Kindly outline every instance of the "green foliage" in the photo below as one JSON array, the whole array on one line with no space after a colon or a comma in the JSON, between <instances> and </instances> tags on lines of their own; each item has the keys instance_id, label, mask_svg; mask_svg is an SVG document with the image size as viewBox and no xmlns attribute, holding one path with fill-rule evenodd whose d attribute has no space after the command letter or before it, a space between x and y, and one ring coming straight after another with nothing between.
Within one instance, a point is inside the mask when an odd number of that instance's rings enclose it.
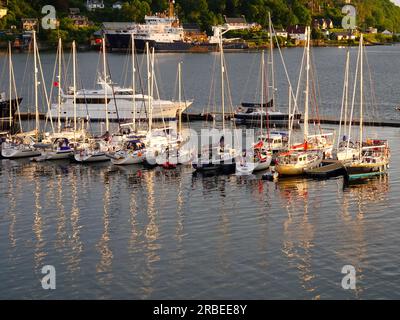
<instances>
[{"instance_id":1,"label":"green foliage","mask_svg":"<svg viewBox=\"0 0 400 320\"><path fill-rule=\"evenodd\" d=\"M340 26L343 15L341 11L345 0L316 0L312 1L306 0L176 0L176 10L182 22L194 22L199 24L203 30L211 31L211 26L223 22L223 16L237 17L243 14L248 21L260 23L265 28L268 24L268 15L271 11L273 22L277 28L295 24L310 25L313 18L331 18L336 26ZM123 0L123 10L112 10L112 4L118 0L105 0L106 9L93 12L86 12L85 0L55 0L51 2L57 9L58 17L63 21L61 29L76 35L80 33L84 34L77 36L81 39L87 38L87 34L92 28L75 30L73 26L64 18L68 16L68 9L73 6L81 9L82 14L87 15L97 26L106 21L143 21L146 14L161 12L168 9L168 0ZM400 9L389 0L353 0L352 4L356 6L358 14L357 25L364 29L371 26L377 27L381 31L387 29L395 32L400 32ZM41 17L41 8L50 2L47 0L8 0L8 7L9 11L7 16L0 20L0 29L7 29L12 25L21 26L21 18L28 17ZM53 40L54 32L49 32L42 36ZM322 35L315 31L312 36L316 39L320 39ZM311 3L314 3L314 8L311 8Z\"/></svg>"}]
</instances>

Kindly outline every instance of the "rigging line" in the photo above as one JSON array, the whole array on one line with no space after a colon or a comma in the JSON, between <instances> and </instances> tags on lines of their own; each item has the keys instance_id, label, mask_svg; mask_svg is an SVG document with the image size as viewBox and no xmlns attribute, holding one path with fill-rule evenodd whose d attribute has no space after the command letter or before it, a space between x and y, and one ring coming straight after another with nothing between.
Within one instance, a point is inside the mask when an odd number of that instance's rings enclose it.
<instances>
[{"instance_id":1,"label":"rigging line","mask_svg":"<svg viewBox=\"0 0 400 320\"><path fill-rule=\"evenodd\" d=\"M371 66L369 62L368 56L366 50L365 51L365 59L367 66L369 79L370 85L369 84L370 89L372 116L372 121L374 124L376 118L379 116L378 111L378 106L376 101L377 101L374 87L374 83L372 75L372 70Z\"/></svg>"},{"instance_id":2,"label":"rigging line","mask_svg":"<svg viewBox=\"0 0 400 320\"><path fill-rule=\"evenodd\" d=\"M224 58L225 76L227 85L228 95L228 102L231 109L231 113L235 112L234 111L233 103L232 99L231 88L228 73L228 71L226 59L224 54Z\"/></svg>"},{"instance_id":3,"label":"rigging line","mask_svg":"<svg viewBox=\"0 0 400 320\"><path fill-rule=\"evenodd\" d=\"M347 146L347 148L349 148L351 139L351 132L353 123L353 119L355 103L356 98L357 84L358 77L359 73L360 61L360 52L361 50L358 51L356 66L356 70L354 76L354 83L353 88L352 101L350 117L350 122L348 130L349 130Z\"/></svg>"},{"instance_id":4,"label":"rigging line","mask_svg":"<svg viewBox=\"0 0 400 320\"><path fill-rule=\"evenodd\" d=\"M56 75L57 68L58 62L58 55L61 54L58 46L57 47L56 58L55 60L53 72L52 77L51 87L49 95L50 107L49 109L50 113L50 117L52 117L53 116L51 110L51 102L53 98L53 93L54 83ZM46 123L47 125L47 120L48 116L46 116ZM45 128L46 130L46 125Z\"/></svg>"},{"instance_id":5,"label":"rigging line","mask_svg":"<svg viewBox=\"0 0 400 320\"><path fill-rule=\"evenodd\" d=\"M218 55L215 54L214 57L214 61L211 72L211 78L210 91L208 103L207 108L207 113L214 113L215 116L216 110L216 99L215 94L216 96L215 80L216 66ZM213 104L213 106L214 110L212 112L211 108L211 104ZM207 116L206 123L207 125L208 123L208 118ZM203 114L204 112L204 106L203 108Z\"/></svg>"},{"instance_id":6,"label":"rigging line","mask_svg":"<svg viewBox=\"0 0 400 320\"><path fill-rule=\"evenodd\" d=\"M0 87L3 87L3 79L5 79L6 78L5 73L6 75L7 66L8 62L7 64L7 59L4 59L4 61L2 65L2 68L0 82Z\"/></svg>"},{"instance_id":7,"label":"rigging line","mask_svg":"<svg viewBox=\"0 0 400 320\"><path fill-rule=\"evenodd\" d=\"M20 106L19 99L17 90L15 76L14 71L14 67L12 63L11 68L12 80L14 87L14 92L16 100L17 110L18 117L20 129L21 133L23 133L22 120L21 122Z\"/></svg>"},{"instance_id":8,"label":"rigging line","mask_svg":"<svg viewBox=\"0 0 400 320\"><path fill-rule=\"evenodd\" d=\"M118 124L119 130L121 133L121 121L119 116L119 112L118 108L117 103L115 92L115 88L114 84L112 80L111 70L110 68L109 61L107 58L107 67L110 78L111 85L113 96L116 112ZM107 101L104 102L107 103Z\"/></svg>"},{"instance_id":9,"label":"rigging line","mask_svg":"<svg viewBox=\"0 0 400 320\"><path fill-rule=\"evenodd\" d=\"M148 114L145 101L145 92L143 80L141 73L142 68L143 66L145 55L142 56L142 62L143 63L139 64L138 56L136 53L135 58L136 64L138 72L139 83L140 85L140 89L142 96L143 102L139 110L141 110L140 111L144 109L144 111L146 118L148 118ZM139 121L139 126L140 124L140 119Z\"/></svg>"},{"instance_id":10,"label":"rigging line","mask_svg":"<svg viewBox=\"0 0 400 320\"><path fill-rule=\"evenodd\" d=\"M128 87L128 74L132 73L130 71L129 65L131 59L130 59L132 51L129 47L127 51L126 52L123 67L124 72L121 72L121 76L120 83L121 83L123 87Z\"/></svg>"},{"instance_id":11,"label":"rigging line","mask_svg":"<svg viewBox=\"0 0 400 320\"><path fill-rule=\"evenodd\" d=\"M97 74L97 78L94 81L93 87L96 87L98 80L98 76L101 75L101 72L99 72L100 68L100 66L102 63L102 48L100 47L98 55L98 60L96 70ZM107 76L105 75L104 75L105 77ZM106 82L106 79L105 80Z\"/></svg>"},{"instance_id":12,"label":"rigging line","mask_svg":"<svg viewBox=\"0 0 400 320\"><path fill-rule=\"evenodd\" d=\"M173 93L173 97L171 97L171 100L174 100L175 99L177 95L179 95L178 81L179 77L179 69L177 69L176 74L175 80Z\"/></svg>"},{"instance_id":13,"label":"rigging line","mask_svg":"<svg viewBox=\"0 0 400 320\"><path fill-rule=\"evenodd\" d=\"M253 71L255 67L256 62L257 54L253 54L253 58L251 63L249 71L244 87L243 87L240 99L242 101L244 100L246 92L248 91L249 84L251 79L251 75L253 74Z\"/></svg>"},{"instance_id":14,"label":"rigging line","mask_svg":"<svg viewBox=\"0 0 400 320\"><path fill-rule=\"evenodd\" d=\"M49 98L47 93L47 89L46 89L44 76L43 71L42 64L39 53L39 49L37 47L37 52L39 67L42 83L42 90L44 93L45 97L45 101L47 105L47 109L51 112L51 108ZM53 134L54 132L55 134L54 124L52 118L53 117L50 117L50 121ZM47 123L47 118L46 121Z\"/></svg>"},{"instance_id":15,"label":"rigging line","mask_svg":"<svg viewBox=\"0 0 400 320\"><path fill-rule=\"evenodd\" d=\"M318 101L322 100L321 99L321 95L320 84L318 75L315 61L314 56L315 55L311 54L311 60L312 68L311 70L312 74L312 78L315 103L316 113L318 121L318 129L320 134L322 134L323 133L321 123L320 110ZM313 50L310 51L313 52Z\"/></svg>"},{"instance_id":16,"label":"rigging line","mask_svg":"<svg viewBox=\"0 0 400 320\"><path fill-rule=\"evenodd\" d=\"M282 64L284 68L286 78L288 82L290 90L290 94L295 98L294 103L294 110L299 110L296 98L294 95L292 87L291 82L286 64L284 59L283 56L282 50L277 37L276 34L274 26L272 24L272 29L273 33L275 36L276 44L281 60Z\"/></svg>"}]
</instances>

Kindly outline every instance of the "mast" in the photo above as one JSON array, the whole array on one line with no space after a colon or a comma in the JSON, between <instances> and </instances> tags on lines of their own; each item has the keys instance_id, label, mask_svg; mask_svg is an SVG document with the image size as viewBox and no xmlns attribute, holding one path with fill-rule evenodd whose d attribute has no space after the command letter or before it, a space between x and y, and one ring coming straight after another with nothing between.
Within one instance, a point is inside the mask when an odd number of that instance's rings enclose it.
<instances>
[{"instance_id":1,"label":"mast","mask_svg":"<svg viewBox=\"0 0 400 320\"><path fill-rule=\"evenodd\" d=\"M108 107L108 101L107 82L107 69L106 56L106 52L105 37L104 37L102 42L103 52L103 64L104 84L104 93L105 103L106 123L106 131L109 132L109 126Z\"/></svg>"},{"instance_id":2,"label":"mast","mask_svg":"<svg viewBox=\"0 0 400 320\"><path fill-rule=\"evenodd\" d=\"M339 149L339 147L341 139L341 134L343 130L345 135L347 130L348 112L348 105L349 83L349 79L350 57L350 52L348 48L346 56L345 73L343 89L342 103L340 121L339 131L337 145L337 149Z\"/></svg>"},{"instance_id":3,"label":"mast","mask_svg":"<svg viewBox=\"0 0 400 320\"><path fill-rule=\"evenodd\" d=\"M76 91L77 87L76 82L76 43L77 42L73 41L72 46L73 54L72 52L73 58L73 96L74 116L74 136L77 130L77 102Z\"/></svg>"},{"instance_id":4,"label":"mast","mask_svg":"<svg viewBox=\"0 0 400 320\"><path fill-rule=\"evenodd\" d=\"M224 132L225 130L225 99L224 76L225 71L224 60L223 44L222 37L222 32L220 32L219 36L220 36L219 40L220 50L220 54L221 74L221 97L222 117L222 128Z\"/></svg>"},{"instance_id":5,"label":"mast","mask_svg":"<svg viewBox=\"0 0 400 320\"><path fill-rule=\"evenodd\" d=\"M261 129L261 136L263 133L263 116L262 111L263 113L264 99L264 84L265 80L264 78L265 58L265 53L263 49L262 53L261 64L261 121L260 125Z\"/></svg>"},{"instance_id":6,"label":"mast","mask_svg":"<svg viewBox=\"0 0 400 320\"><path fill-rule=\"evenodd\" d=\"M306 30L307 35L306 48L306 83L305 100L305 104L304 125L304 142L308 141L309 129L309 122L308 124L309 118L309 92L310 72L310 29L308 26Z\"/></svg>"},{"instance_id":7,"label":"mast","mask_svg":"<svg viewBox=\"0 0 400 320\"><path fill-rule=\"evenodd\" d=\"M155 49L153 46L151 54L151 98L152 96L150 112L151 125L152 125L153 119L153 108L154 94L155 76Z\"/></svg>"},{"instance_id":8,"label":"mast","mask_svg":"<svg viewBox=\"0 0 400 320\"><path fill-rule=\"evenodd\" d=\"M62 60L62 40L63 39L59 38L58 51L58 96L58 132L61 132L61 86Z\"/></svg>"},{"instance_id":9,"label":"mast","mask_svg":"<svg viewBox=\"0 0 400 320\"><path fill-rule=\"evenodd\" d=\"M132 93L133 99L132 97L133 109L133 129L135 133L136 131L136 102L135 97L136 85L135 72L136 74L135 61L135 48L134 35L132 32L131 39L132 61Z\"/></svg>"},{"instance_id":10,"label":"mast","mask_svg":"<svg viewBox=\"0 0 400 320\"><path fill-rule=\"evenodd\" d=\"M151 103L152 105L151 96L152 92L151 91L151 84L152 76L150 68L150 53L149 44L150 43L146 42L146 49L147 69L147 76L148 96L148 112L149 118L148 131L151 132L152 128L152 108Z\"/></svg>"},{"instance_id":11,"label":"mast","mask_svg":"<svg viewBox=\"0 0 400 320\"><path fill-rule=\"evenodd\" d=\"M11 133L12 124L13 120L12 111L12 72L12 54L11 43L10 41L8 45L9 55L9 119L10 131Z\"/></svg>"},{"instance_id":12,"label":"mast","mask_svg":"<svg viewBox=\"0 0 400 320\"><path fill-rule=\"evenodd\" d=\"M361 34L360 41L360 90L360 132L359 136L360 142L360 161L361 159L363 143L363 101L363 77L364 79L363 72L363 34Z\"/></svg>"},{"instance_id":13,"label":"mast","mask_svg":"<svg viewBox=\"0 0 400 320\"><path fill-rule=\"evenodd\" d=\"M179 117L178 132L181 133L182 129L182 112L181 108L182 98L182 62L179 62L178 67L178 88L179 86L178 92L179 90L178 95L179 111Z\"/></svg>"},{"instance_id":14,"label":"mast","mask_svg":"<svg viewBox=\"0 0 400 320\"><path fill-rule=\"evenodd\" d=\"M275 96L275 78L273 50L274 46L273 41L273 32L272 23L271 14L270 11L268 15L269 17L269 24L270 44L270 59L269 64L270 62L271 77L272 95L271 95L273 103L273 111L275 111L276 110L275 105L276 105Z\"/></svg>"},{"instance_id":15,"label":"mast","mask_svg":"<svg viewBox=\"0 0 400 320\"><path fill-rule=\"evenodd\" d=\"M288 146L290 150L291 145L292 127L292 114L291 116L292 108L292 87L290 83L289 86L288 111L289 118L288 119Z\"/></svg>"},{"instance_id":16,"label":"mast","mask_svg":"<svg viewBox=\"0 0 400 320\"><path fill-rule=\"evenodd\" d=\"M35 116L36 122L35 120L36 139L38 140L40 122L39 121L39 108L38 103L39 105L38 98L38 75L37 54L37 46L36 35L36 31L33 31L33 43L34 49L33 47L34 53L34 89L35 109Z\"/></svg>"}]
</instances>

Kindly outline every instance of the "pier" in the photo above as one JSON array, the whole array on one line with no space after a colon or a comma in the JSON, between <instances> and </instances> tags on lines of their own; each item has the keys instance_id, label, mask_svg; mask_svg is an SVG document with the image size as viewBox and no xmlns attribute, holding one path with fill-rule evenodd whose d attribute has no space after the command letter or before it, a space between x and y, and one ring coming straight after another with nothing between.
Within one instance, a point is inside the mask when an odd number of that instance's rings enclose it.
<instances>
[{"instance_id":1,"label":"pier","mask_svg":"<svg viewBox=\"0 0 400 320\"><path fill-rule=\"evenodd\" d=\"M205 121L212 121L215 116L215 121L221 121L222 113L182 113L182 122ZM388 120L378 119L376 120L364 120L363 123L364 126L377 127L387 127L400 128L400 120L396 120L390 119ZM318 119L310 119L309 124L318 123L330 125L340 125L340 120L328 117ZM35 112L21 112L20 116L22 120L30 120L35 119ZM46 120L46 113L39 113L39 120ZM234 115L233 113L225 113L225 119L232 119ZM359 119L352 122L355 126L359 126ZM117 122L117 120L110 119L110 121ZM18 119L18 115L15 115L15 118ZM303 118L300 122L304 123ZM57 118L53 118L53 120L57 120ZM95 122L100 122L98 121L91 120ZM349 123L346 124L349 125Z\"/></svg>"}]
</instances>

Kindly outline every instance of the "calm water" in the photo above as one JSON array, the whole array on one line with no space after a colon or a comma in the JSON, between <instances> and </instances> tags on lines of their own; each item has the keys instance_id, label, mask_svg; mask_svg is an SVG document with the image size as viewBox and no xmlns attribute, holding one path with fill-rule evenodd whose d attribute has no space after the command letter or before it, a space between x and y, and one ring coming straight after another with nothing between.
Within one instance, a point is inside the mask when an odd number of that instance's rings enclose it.
<instances>
[{"instance_id":1,"label":"calm water","mask_svg":"<svg viewBox=\"0 0 400 320\"><path fill-rule=\"evenodd\" d=\"M158 169L148 171L138 166L117 168L108 163L84 166L64 162L46 163L31 163L27 160L1 160L0 168L0 298L47 298L180 299L234 298L265 299L400 298L400 250L397 240L400 229L398 202L400 169L396 166L400 162L399 129L370 128L370 136L380 135L389 139L392 147L392 166L388 176L352 188L344 188L342 178L326 181L299 179L282 180L276 183L261 181L260 177L244 178L233 176L207 177L192 175L191 167L181 167L174 171ZM159 88L165 97L173 97L177 62L184 61L185 96L196 99L194 110L203 110L209 102L214 54L174 55L159 55ZM399 119L393 108L400 102L400 58L400 47L378 47L368 49L370 67L373 72L377 105L374 112L387 119ZM315 49L315 64L318 70L321 114L336 115L339 109L345 50L338 49ZM259 54L227 54L233 103L237 104L243 99L253 99L258 70ZM82 83L93 84L98 57L97 53L86 53L79 56ZM41 267L54 264L57 274L57 290L47 292L41 288ZM15 55L19 86L26 96L25 110L29 108L29 82L23 75L26 64L26 55ZM343 265L353 265L357 270L357 290L345 291L341 287ZM114 80L123 83L124 55L109 55ZM301 50L284 50L289 70L294 73L298 68ZM46 53L42 58L44 67L51 75L54 56ZM282 74L278 73L279 83L284 84Z\"/></svg>"}]
</instances>

